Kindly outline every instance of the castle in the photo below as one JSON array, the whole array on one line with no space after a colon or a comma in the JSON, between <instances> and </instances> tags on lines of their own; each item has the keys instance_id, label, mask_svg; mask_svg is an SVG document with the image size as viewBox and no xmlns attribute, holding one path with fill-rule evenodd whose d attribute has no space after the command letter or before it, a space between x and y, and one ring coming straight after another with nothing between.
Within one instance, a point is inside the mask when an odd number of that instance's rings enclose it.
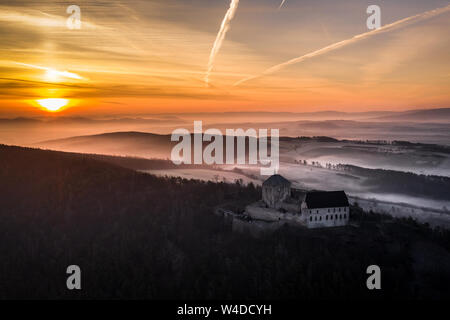
<instances>
[{"instance_id":1,"label":"castle","mask_svg":"<svg viewBox=\"0 0 450 320\"><path fill-rule=\"evenodd\" d=\"M349 204L348 199L344 191L330 191L332 192L318 191L304 192L292 188L290 181L278 174L270 177L262 184L262 200L247 206L245 214L255 220L271 222L278 221L295 222L310 228L333 227L348 225L349 220Z\"/></svg>"}]
</instances>

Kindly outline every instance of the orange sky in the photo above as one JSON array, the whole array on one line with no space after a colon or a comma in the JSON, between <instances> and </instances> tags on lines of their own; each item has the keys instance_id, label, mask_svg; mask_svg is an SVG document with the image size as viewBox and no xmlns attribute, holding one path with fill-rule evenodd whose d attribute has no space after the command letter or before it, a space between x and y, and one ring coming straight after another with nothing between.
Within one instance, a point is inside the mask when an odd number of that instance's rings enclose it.
<instances>
[{"instance_id":1,"label":"orange sky","mask_svg":"<svg viewBox=\"0 0 450 320\"><path fill-rule=\"evenodd\" d=\"M431 18L408 24L285 68L272 74L233 87L237 81L259 74L270 67L368 31L366 25L368 1L288 1L278 11L279 1L259 0L241 1L214 65L208 88L204 82L209 56L221 22L229 5L229 0L165 1L82 1L77 2L29 1L0 5L0 106L0 117L7 117L46 114L37 99L67 99L68 105L59 111L57 115L114 115L177 112L270 111L292 111L297 112L327 110L350 111L391 110L449 107L450 45L450 12L446 12ZM448 1L433 0L425 2L412 0L406 5L404 1L391 1L381 5L383 25L423 12L449 5ZM66 28L66 7L72 4L80 5L82 26L79 31Z\"/></svg>"}]
</instances>

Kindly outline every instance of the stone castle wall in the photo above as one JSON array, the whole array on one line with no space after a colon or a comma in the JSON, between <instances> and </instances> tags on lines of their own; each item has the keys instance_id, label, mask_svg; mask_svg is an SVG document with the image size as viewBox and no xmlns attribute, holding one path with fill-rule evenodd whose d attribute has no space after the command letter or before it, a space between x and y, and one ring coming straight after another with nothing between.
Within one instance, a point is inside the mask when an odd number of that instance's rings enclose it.
<instances>
[{"instance_id":1,"label":"stone castle wall","mask_svg":"<svg viewBox=\"0 0 450 320\"><path fill-rule=\"evenodd\" d=\"M264 207L262 202L257 202L246 207L246 214L253 219L258 220L273 222L278 221L289 221L299 223L303 223L302 217L299 213L291 212L286 212L284 213L272 208L268 208Z\"/></svg>"}]
</instances>

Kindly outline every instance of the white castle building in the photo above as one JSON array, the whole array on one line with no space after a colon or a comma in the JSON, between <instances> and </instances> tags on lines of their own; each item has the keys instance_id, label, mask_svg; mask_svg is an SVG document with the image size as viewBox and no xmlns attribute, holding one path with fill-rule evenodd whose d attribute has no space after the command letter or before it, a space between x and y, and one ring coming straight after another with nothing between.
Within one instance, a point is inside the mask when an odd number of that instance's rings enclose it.
<instances>
[{"instance_id":1,"label":"white castle building","mask_svg":"<svg viewBox=\"0 0 450 320\"><path fill-rule=\"evenodd\" d=\"M334 227L347 225L349 221L349 204L348 199L344 191L330 191L332 192L320 191L303 192L291 188L291 182L280 175L273 175L264 182L262 188L262 200L261 200L246 207L246 215L253 219L257 220L270 222L279 221L290 221L299 223L309 228Z\"/></svg>"},{"instance_id":2,"label":"white castle building","mask_svg":"<svg viewBox=\"0 0 450 320\"><path fill-rule=\"evenodd\" d=\"M348 199L344 191L321 192L317 191L315 192L307 192L305 198L301 205L301 213L307 226L310 228L323 227L334 227L347 225L349 220L349 204Z\"/></svg>"}]
</instances>

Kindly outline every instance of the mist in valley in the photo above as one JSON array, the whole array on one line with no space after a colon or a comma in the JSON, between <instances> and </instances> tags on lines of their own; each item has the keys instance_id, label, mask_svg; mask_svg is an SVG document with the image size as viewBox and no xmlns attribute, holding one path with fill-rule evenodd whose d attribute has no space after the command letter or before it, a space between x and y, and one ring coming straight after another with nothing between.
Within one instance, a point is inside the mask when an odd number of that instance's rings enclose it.
<instances>
[{"instance_id":1,"label":"mist in valley","mask_svg":"<svg viewBox=\"0 0 450 320\"><path fill-rule=\"evenodd\" d=\"M280 132L280 174L291 180L297 188L309 190L344 190L368 208L375 210L374 201L390 214L426 217L427 222L440 220L448 221L450 204L450 197L437 190L450 179L450 132L448 128L448 112L439 111L440 122L431 116L419 122L415 113L388 113L362 113L350 114L330 112L303 114L282 113L278 114L263 113L247 114L226 113L166 115L162 114L139 118L127 117L110 119L64 118L31 119L21 118L0 120L0 143L71 152L143 158L170 159L172 147L177 143L170 140L172 131L178 127L193 131L193 121L203 119L203 129L216 128L225 133L225 129L265 129L278 128ZM260 184L266 177L260 175L258 167L216 166L211 168L153 169L147 172L158 175L179 176L190 179L233 182L239 178L248 183ZM386 170L398 175L399 180L409 181L410 186L404 187L389 179ZM423 185L429 192L414 186ZM444 178L444 182L436 181Z\"/></svg>"}]
</instances>

